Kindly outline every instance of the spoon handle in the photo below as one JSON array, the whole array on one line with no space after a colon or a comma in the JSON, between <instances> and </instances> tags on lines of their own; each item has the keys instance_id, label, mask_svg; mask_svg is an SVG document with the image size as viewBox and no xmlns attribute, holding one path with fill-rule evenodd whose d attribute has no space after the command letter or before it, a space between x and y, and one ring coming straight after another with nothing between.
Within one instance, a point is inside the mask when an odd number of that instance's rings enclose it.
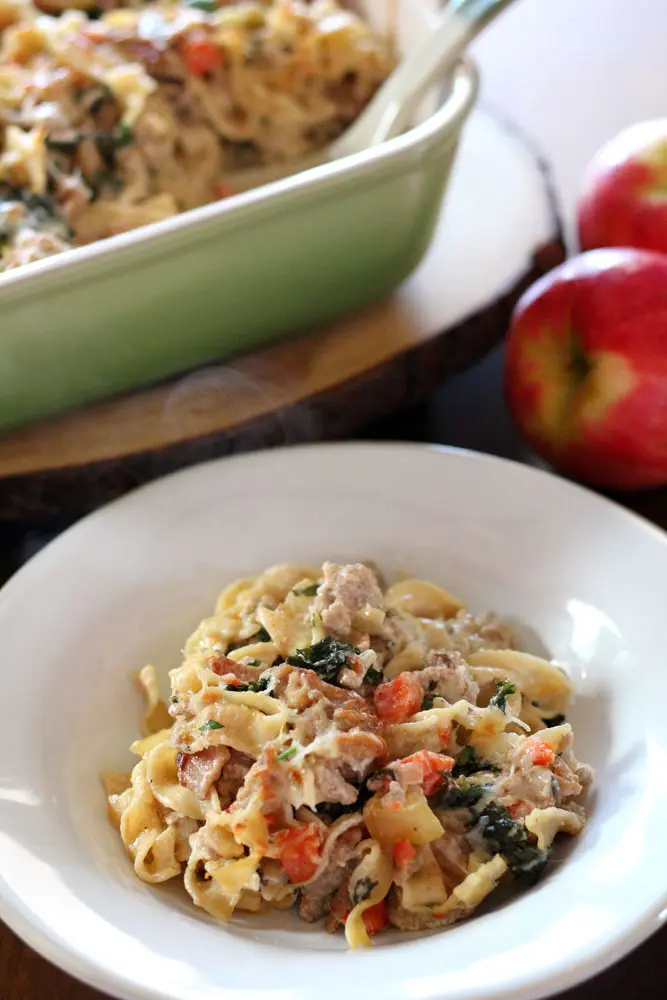
<instances>
[{"instance_id":1,"label":"spoon handle","mask_svg":"<svg viewBox=\"0 0 667 1000\"><path fill-rule=\"evenodd\" d=\"M451 0L440 14L439 23L425 44L417 47L391 76L376 95L377 105L373 116L377 121L367 145L377 145L397 134L405 124L405 116L431 83L453 66L461 54L476 35L514 0Z\"/></svg>"}]
</instances>

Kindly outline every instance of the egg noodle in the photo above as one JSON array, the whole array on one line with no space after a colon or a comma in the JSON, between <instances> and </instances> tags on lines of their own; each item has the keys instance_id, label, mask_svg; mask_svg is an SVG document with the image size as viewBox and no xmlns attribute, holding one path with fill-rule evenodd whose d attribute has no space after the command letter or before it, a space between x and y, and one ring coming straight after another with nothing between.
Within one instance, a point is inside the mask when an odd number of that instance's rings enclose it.
<instances>
[{"instance_id":1,"label":"egg noodle","mask_svg":"<svg viewBox=\"0 0 667 1000\"><path fill-rule=\"evenodd\" d=\"M374 568L326 563L322 568L283 564L227 587L214 612L187 641L184 662L170 672L171 696L168 709L159 697L155 669L147 665L138 676L146 698L144 737L131 746L139 760L130 775L106 775L109 809L138 877L150 884L181 877L194 903L224 922L235 912L296 906L305 921L326 920L327 930L343 928L351 948L370 944L369 936L391 925L403 931L446 926L469 915L504 879L535 880L544 869L557 833L579 834L586 816L577 800L593 773L573 756L571 727L564 718L572 688L564 673L550 662L515 650L511 629L492 614L474 616L458 598L427 581L403 580L383 591Z\"/></svg>"},{"instance_id":2,"label":"egg noodle","mask_svg":"<svg viewBox=\"0 0 667 1000\"><path fill-rule=\"evenodd\" d=\"M160 0L156 3L102 10L90 7L90 0L60 5L58 0L0 0L0 114L3 118L0 151L0 270L6 270L55 253L132 229L233 194L233 172L241 167L290 161L326 145L358 116L395 64L391 43L373 31L356 12L330 0L188 0Z\"/></svg>"}]
</instances>

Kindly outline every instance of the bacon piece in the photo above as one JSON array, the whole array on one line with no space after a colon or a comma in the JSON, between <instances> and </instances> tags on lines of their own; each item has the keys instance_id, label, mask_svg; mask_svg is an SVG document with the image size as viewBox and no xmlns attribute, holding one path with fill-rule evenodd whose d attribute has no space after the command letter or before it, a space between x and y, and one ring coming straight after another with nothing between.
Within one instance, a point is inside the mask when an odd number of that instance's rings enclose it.
<instances>
[{"instance_id":1,"label":"bacon piece","mask_svg":"<svg viewBox=\"0 0 667 1000\"><path fill-rule=\"evenodd\" d=\"M177 753L177 767L179 783L190 790L202 800L207 797L213 785L220 777L223 768L230 756L230 749L225 746L216 746L191 754L181 752Z\"/></svg>"}]
</instances>

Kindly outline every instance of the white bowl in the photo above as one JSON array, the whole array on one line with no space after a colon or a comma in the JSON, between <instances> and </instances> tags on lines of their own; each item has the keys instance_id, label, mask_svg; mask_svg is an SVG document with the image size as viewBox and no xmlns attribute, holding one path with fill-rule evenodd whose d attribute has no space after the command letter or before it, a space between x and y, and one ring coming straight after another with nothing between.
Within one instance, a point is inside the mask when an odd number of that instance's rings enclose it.
<instances>
[{"instance_id":1,"label":"white bowl","mask_svg":"<svg viewBox=\"0 0 667 1000\"><path fill-rule=\"evenodd\" d=\"M5 707L0 739L0 914L29 944L67 971L122 998L334 1000L483 1000L531 1000L568 987L616 960L655 929L667 913L667 884L663 840L667 825L666 626L667 536L617 506L555 477L495 458L411 445L336 445L257 453L200 466L144 488L78 524L40 554L0 592L0 669ZM598 768L589 827L541 883L501 906L444 932L418 936L389 935L368 952L346 954L344 942L285 913L265 922L251 916L219 927L193 908L181 890L149 887L135 879L116 832L108 825L99 774L105 768L127 768L140 708L129 672L151 660L163 671L177 662L184 637L210 609L223 583L280 560L317 561L373 558L389 575L403 570L437 580L481 609L491 608L520 623L527 646L568 665L577 693L572 719L578 756Z\"/></svg>"}]
</instances>

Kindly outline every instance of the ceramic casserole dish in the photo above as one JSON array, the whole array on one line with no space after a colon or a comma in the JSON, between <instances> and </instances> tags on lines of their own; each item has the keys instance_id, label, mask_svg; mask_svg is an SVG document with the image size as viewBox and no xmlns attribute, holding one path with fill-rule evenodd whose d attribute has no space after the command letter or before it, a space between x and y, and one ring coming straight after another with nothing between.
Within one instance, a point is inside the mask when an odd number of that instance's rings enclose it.
<instances>
[{"instance_id":1,"label":"ceramic casserole dish","mask_svg":"<svg viewBox=\"0 0 667 1000\"><path fill-rule=\"evenodd\" d=\"M449 81L440 81L440 97L409 132L373 150L316 167L213 204L0 275L0 310L2 317L2 351L0 355L0 428L7 428L246 351L385 296L412 272L428 248L463 126L474 101L477 82L473 66L461 64ZM430 29L434 17L432 0L402 0L397 6L396 33L400 49L409 51ZM378 29L387 30L388 4L365 0L366 16Z\"/></svg>"}]
</instances>

